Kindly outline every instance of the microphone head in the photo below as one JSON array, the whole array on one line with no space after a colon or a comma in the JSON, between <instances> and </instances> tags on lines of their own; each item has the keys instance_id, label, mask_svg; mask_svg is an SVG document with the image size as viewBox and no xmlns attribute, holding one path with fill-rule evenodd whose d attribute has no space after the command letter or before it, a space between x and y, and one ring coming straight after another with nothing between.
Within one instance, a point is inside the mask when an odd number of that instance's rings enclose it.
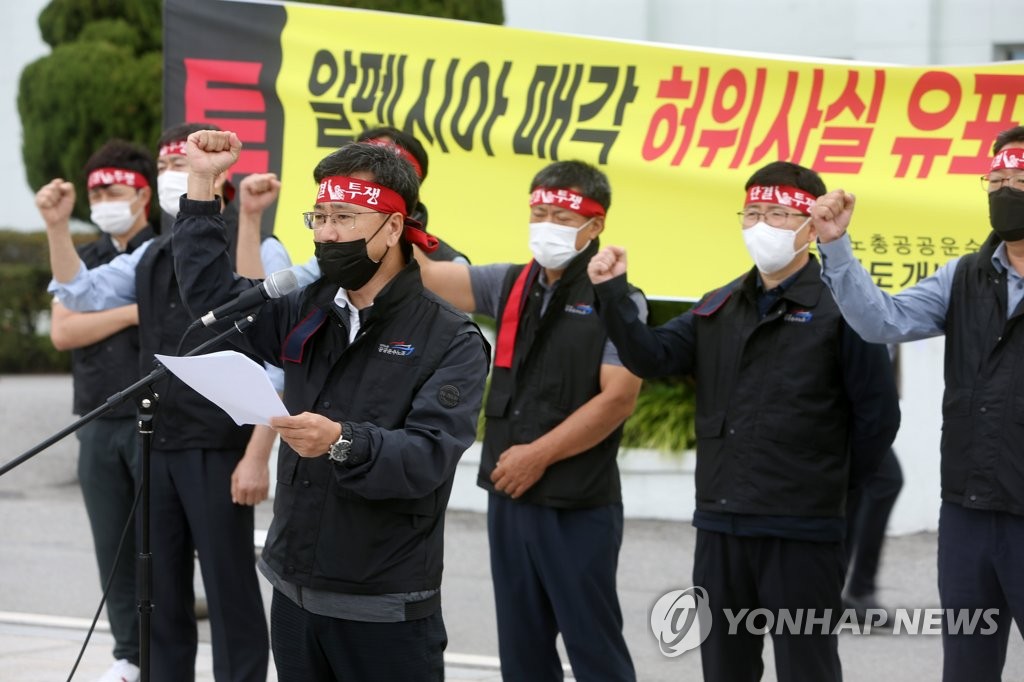
<instances>
[{"instance_id":1,"label":"microphone head","mask_svg":"<svg viewBox=\"0 0 1024 682\"><path fill-rule=\"evenodd\" d=\"M264 282L264 288L268 298L275 299L288 294L299 288L299 284L296 274L289 269L285 269L273 273L266 278Z\"/></svg>"}]
</instances>

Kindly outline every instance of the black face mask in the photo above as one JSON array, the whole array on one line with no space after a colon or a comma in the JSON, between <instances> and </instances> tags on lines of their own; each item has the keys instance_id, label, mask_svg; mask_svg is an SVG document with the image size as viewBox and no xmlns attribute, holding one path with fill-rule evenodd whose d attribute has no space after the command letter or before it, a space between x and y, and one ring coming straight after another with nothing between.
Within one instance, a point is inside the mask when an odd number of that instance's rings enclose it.
<instances>
[{"instance_id":1,"label":"black face mask","mask_svg":"<svg viewBox=\"0 0 1024 682\"><path fill-rule=\"evenodd\" d=\"M990 223L997 235L1005 242L1014 242L1024 239L1024 192L1012 188L1008 186L1004 186L988 195L989 203Z\"/></svg>"},{"instance_id":2,"label":"black face mask","mask_svg":"<svg viewBox=\"0 0 1024 682\"><path fill-rule=\"evenodd\" d=\"M367 243L377 235L387 222L386 218L383 224L368 238L344 242L315 242L315 256L323 276L328 281L347 290L359 290L369 282L379 269L388 248L378 261L374 261L368 256Z\"/></svg>"}]
</instances>

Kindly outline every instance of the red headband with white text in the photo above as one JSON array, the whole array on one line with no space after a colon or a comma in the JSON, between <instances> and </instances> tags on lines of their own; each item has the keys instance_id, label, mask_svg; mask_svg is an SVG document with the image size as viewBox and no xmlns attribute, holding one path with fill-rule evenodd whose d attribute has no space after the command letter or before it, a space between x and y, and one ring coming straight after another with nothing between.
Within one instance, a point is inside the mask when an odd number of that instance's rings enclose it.
<instances>
[{"instance_id":1,"label":"red headband with white text","mask_svg":"<svg viewBox=\"0 0 1024 682\"><path fill-rule=\"evenodd\" d=\"M425 232L419 222L408 217L408 212L405 201L397 192L373 182L344 176L327 176L320 182L315 204L336 202L352 204L385 214L399 213L403 216L405 226L404 235L406 240L421 247L427 253L433 252L439 245L438 240Z\"/></svg>"},{"instance_id":2,"label":"red headband with white text","mask_svg":"<svg viewBox=\"0 0 1024 682\"><path fill-rule=\"evenodd\" d=\"M770 203L795 209L805 214L809 214L816 201L815 196L801 189L791 186L770 186L754 185L748 190L745 205L753 203Z\"/></svg>"},{"instance_id":3,"label":"red headband with white text","mask_svg":"<svg viewBox=\"0 0 1024 682\"><path fill-rule=\"evenodd\" d=\"M993 157L990 170L1024 169L1024 149L1016 148L1011 148L1002 150Z\"/></svg>"},{"instance_id":4,"label":"red headband with white text","mask_svg":"<svg viewBox=\"0 0 1024 682\"><path fill-rule=\"evenodd\" d=\"M531 193L530 206L543 205L553 205L576 213L588 218L595 216L604 216L606 212L604 208L597 202L569 189L538 187Z\"/></svg>"},{"instance_id":5,"label":"red headband with white text","mask_svg":"<svg viewBox=\"0 0 1024 682\"><path fill-rule=\"evenodd\" d=\"M418 179L422 180L423 176L422 167L414 155L406 149L393 142L386 139L378 138L365 139L365 143L386 148L392 151L397 155L406 160L412 165Z\"/></svg>"},{"instance_id":6,"label":"red headband with white text","mask_svg":"<svg viewBox=\"0 0 1024 682\"><path fill-rule=\"evenodd\" d=\"M91 190L96 187L115 185L126 185L138 189L149 186L147 180L143 174L133 170L111 167L104 167L93 170L89 173L87 181L87 188Z\"/></svg>"},{"instance_id":7,"label":"red headband with white text","mask_svg":"<svg viewBox=\"0 0 1024 682\"><path fill-rule=\"evenodd\" d=\"M182 140L172 141L161 146L158 153L158 157L163 157L173 155L177 155L186 156L187 141L183 138Z\"/></svg>"}]
</instances>

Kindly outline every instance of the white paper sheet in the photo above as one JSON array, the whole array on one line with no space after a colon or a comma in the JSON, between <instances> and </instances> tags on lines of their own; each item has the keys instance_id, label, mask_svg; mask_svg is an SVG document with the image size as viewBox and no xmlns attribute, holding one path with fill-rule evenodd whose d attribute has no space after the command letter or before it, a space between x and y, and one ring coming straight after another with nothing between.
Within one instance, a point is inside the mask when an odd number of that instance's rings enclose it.
<instances>
[{"instance_id":1,"label":"white paper sheet","mask_svg":"<svg viewBox=\"0 0 1024 682\"><path fill-rule=\"evenodd\" d=\"M235 351L228 350L190 357L179 357L156 354L155 358L186 384L221 408L238 424L268 424L271 417L289 415L285 407L273 386L263 367L244 355Z\"/></svg>"}]
</instances>

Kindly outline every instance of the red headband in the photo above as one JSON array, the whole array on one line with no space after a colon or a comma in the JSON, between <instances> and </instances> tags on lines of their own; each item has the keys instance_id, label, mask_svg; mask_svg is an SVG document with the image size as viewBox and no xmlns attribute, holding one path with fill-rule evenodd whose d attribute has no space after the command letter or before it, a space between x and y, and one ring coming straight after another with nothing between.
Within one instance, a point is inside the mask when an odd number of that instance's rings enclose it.
<instances>
[{"instance_id":1,"label":"red headband","mask_svg":"<svg viewBox=\"0 0 1024 682\"><path fill-rule=\"evenodd\" d=\"M323 179L319 186L315 203L338 202L347 203L365 207L377 212L388 214L397 213L403 215L405 227L404 234L407 241L420 246L427 253L433 252L439 245L437 238L426 233L419 222L408 217L405 201L397 192L373 182L344 176L330 176Z\"/></svg>"},{"instance_id":2,"label":"red headband","mask_svg":"<svg viewBox=\"0 0 1024 682\"><path fill-rule=\"evenodd\" d=\"M1016 148L1009 148L1001 151L993 157L990 170L1024 169L1024 149Z\"/></svg>"},{"instance_id":3,"label":"red headband","mask_svg":"<svg viewBox=\"0 0 1024 682\"><path fill-rule=\"evenodd\" d=\"M816 198L811 194L798 188L790 186L768 186L754 185L748 190L745 204L758 203L771 203L796 209L806 214L810 214L810 209L816 204Z\"/></svg>"},{"instance_id":4,"label":"red headband","mask_svg":"<svg viewBox=\"0 0 1024 682\"><path fill-rule=\"evenodd\" d=\"M186 156L187 140L180 140L169 142L161 146L158 153L158 157L162 157L172 155L177 155Z\"/></svg>"},{"instance_id":5,"label":"red headband","mask_svg":"<svg viewBox=\"0 0 1024 682\"><path fill-rule=\"evenodd\" d=\"M408 161L413 167L418 179L422 180L423 176L422 167L414 155L406 149L389 140L378 138L365 139L365 142L373 145L386 148L392 151L397 155Z\"/></svg>"},{"instance_id":6,"label":"red headband","mask_svg":"<svg viewBox=\"0 0 1024 682\"><path fill-rule=\"evenodd\" d=\"M143 174L136 171L126 169L110 167L105 167L94 170L89 173L87 181L87 188L92 189L96 187L113 185L117 184L130 186L136 189L140 189L149 186L147 181Z\"/></svg>"},{"instance_id":7,"label":"red headband","mask_svg":"<svg viewBox=\"0 0 1024 682\"><path fill-rule=\"evenodd\" d=\"M576 213L588 218L595 216L605 216L605 210L599 203L591 199L569 189L559 188L538 187L531 193L530 206L551 204Z\"/></svg>"}]
</instances>

